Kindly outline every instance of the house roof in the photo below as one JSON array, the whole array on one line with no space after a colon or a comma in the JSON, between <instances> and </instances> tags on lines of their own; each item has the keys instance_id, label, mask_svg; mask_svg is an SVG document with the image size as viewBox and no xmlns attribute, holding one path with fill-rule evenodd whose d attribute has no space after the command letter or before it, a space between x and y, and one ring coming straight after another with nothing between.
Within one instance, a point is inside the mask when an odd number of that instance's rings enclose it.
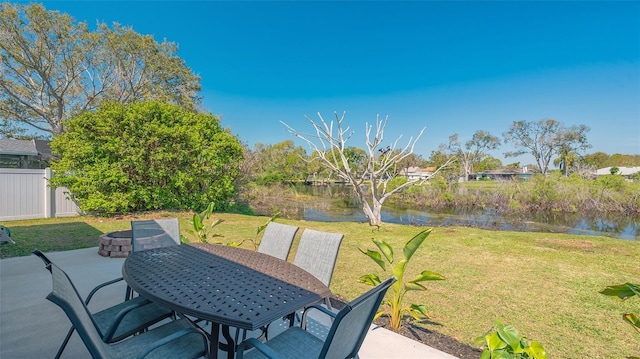
<instances>
[{"instance_id":1,"label":"house roof","mask_svg":"<svg viewBox=\"0 0 640 359\"><path fill-rule=\"evenodd\" d=\"M622 175L631 175L640 172L640 167L625 167L617 166L618 170L617 174ZM611 174L611 168L613 167L607 167L596 170L596 175L607 175Z\"/></svg>"},{"instance_id":2,"label":"house roof","mask_svg":"<svg viewBox=\"0 0 640 359\"><path fill-rule=\"evenodd\" d=\"M34 142L30 140L1 139L0 140L0 154L17 155L38 156L38 151Z\"/></svg>"},{"instance_id":3,"label":"house roof","mask_svg":"<svg viewBox=\"0 0 640 359\"><path fill-rule=\"evenodd\" d=\"M50 161L51 159L55 157L49 145L50 141L46 140L42 140L36 139L32 141L34 141L36 149L40 156L42 160L46 161Z\"/></svg>"}]
</instances>

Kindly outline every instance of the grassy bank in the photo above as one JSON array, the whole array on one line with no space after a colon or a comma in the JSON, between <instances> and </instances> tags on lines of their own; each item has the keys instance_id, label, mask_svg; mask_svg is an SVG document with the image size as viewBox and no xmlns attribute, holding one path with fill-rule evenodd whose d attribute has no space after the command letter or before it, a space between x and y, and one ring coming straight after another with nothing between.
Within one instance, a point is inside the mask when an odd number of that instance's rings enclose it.
<instances>
[{"instance_id":1,"label":"grassy bank","mask_svg":"<svg viewBox=\"0 0 640 359\"><path fill-rule=\"evenodd\" d=\"M640 310L640 301L635 298L623 303L597 293L606 286L628 282L640 283L640 242L598 237L540 233L500 232L458 227L436 228L408 265L409 277L427 268L442 274L448 279L443 281L427 283L428 292L411 292L407 302L426 304L432 319L423 325L474 346L474 339L492 327L494 320L514 325L526 336L542 343L553 358L619 358L631 355L640 355L640 337L620 318L623 312ZM108 231L128 228L130 219L170 216L180 217L183 234L188 236L188 213L162 213L155 215L109 219L89 217L79 217L9 222L2 223L11 229L16 245L3 245L0 249L1 258L28 254L34 248L50 251L97 246L97 235ZM359 252L358 247L374 249L370 239L387 240L397 250L422 228L388 224L378 230L360 223L324 223L278 219L279 222L320 230L345 233L331 287L336 295L349 300L369 288L356 282L359 276L374 271L382 275L374 263ZM221 218L226 221L215 227L215 232L225 236L218 240L226 242L254 238L257 227L265 222L266 218L227 214L214 214L214 218Z\"/></svg>"}]
</instances>

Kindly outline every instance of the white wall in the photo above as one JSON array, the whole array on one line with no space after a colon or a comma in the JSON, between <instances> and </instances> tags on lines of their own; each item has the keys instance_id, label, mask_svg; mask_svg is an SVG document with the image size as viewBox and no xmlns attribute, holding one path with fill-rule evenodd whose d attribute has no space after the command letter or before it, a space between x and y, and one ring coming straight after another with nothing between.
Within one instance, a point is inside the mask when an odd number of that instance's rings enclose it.
<instances>
[{"instance_id":1,"label":"white wall","mask_svg":"<svg viewBox=\"0 0 640 359\"><path fill-rule=\"evenodd\" d=\"M67 188L52 189L47 186L49 178L51 174L49 169L16 169L0 168L0 220L15 220L79 215L80 211L79 207L72 201L66 198Z\"/></svg>"}]
</instances>

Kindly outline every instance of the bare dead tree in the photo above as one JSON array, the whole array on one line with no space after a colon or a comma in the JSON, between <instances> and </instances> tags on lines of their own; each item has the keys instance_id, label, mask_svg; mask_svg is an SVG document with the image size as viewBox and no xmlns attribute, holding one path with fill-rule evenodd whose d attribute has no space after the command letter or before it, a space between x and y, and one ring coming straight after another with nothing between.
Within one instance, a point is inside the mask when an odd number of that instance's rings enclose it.
<instances>
[{"instance_id":1,"label":"bare dead tree","mask_svg":"<svg viewBox=\"0 0 640 359\"><path fill-rule=\"evenodd\" d=\"M340 116L335 112L335 121L327 122L318 112L319 122L305 116L314 129L316 133L303 133L296 130L284 122L280 121L292 135L306 142L311 150L315 153L323 165L336 174L353 188L370 225L378 226L382 223L381 216L382 206L386 199L410 185L417 184L424 182L426 178L410 179L395 187L389 186L390 181L398 175L397 164L413 153L415 145L422 135L426 128L422 128L416 137L411 137L403 147L399 147L398 143L402 136L398 137L392 144L382 147L385 129L388 121L388 115L383 119L377 116L375 125L365 123L366 139L366 149L368 156L364 170L359 173L353 167L345 153L346 144L354 132L347 127L343 127L346 111ZM441 166L432 176L450 163L449 160L445 165Z\"/></svg>"}]
</instances>

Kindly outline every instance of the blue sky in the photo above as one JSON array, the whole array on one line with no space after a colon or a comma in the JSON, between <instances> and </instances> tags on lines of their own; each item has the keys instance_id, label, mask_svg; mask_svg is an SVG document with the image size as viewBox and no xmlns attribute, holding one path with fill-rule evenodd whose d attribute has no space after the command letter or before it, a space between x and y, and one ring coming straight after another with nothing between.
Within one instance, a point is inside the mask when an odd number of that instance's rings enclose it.
<instances>
[{"instance_id":1,"label":"blue sky","mask_svg":"<svg viewBox=\"0 0 640 359\"><path fill-rule=\"evenodd\" d=\"M317 119L318 111L327 119L346 111L346 122L356 133L349 144L363 148L366 122L373 123L378 115L390 117L385 138L390 142L402 135L402 144L422 128L427 127L414 152L426 158L453 133L458 133L463 143L478 129L501 137L513 121L537 121L544 118L554 118L567 126L585 124L591 128L588 138L593 147L586 152L640 154L640 2L518 1L331 2L327 1L278 2L164 1L44 1L45 8L68 13L79 21L117 23L133 27L134 31L178 43L180 56L202 79L203 105L244 141L252 145L258 142L272 144L293 138L279 122L283 121L304 133L312 130L304 115ZM513 148L504 145L490 154L506 162L534 163L531 157L504 158L503 153Z\"/></svg>"}]
</instances>

